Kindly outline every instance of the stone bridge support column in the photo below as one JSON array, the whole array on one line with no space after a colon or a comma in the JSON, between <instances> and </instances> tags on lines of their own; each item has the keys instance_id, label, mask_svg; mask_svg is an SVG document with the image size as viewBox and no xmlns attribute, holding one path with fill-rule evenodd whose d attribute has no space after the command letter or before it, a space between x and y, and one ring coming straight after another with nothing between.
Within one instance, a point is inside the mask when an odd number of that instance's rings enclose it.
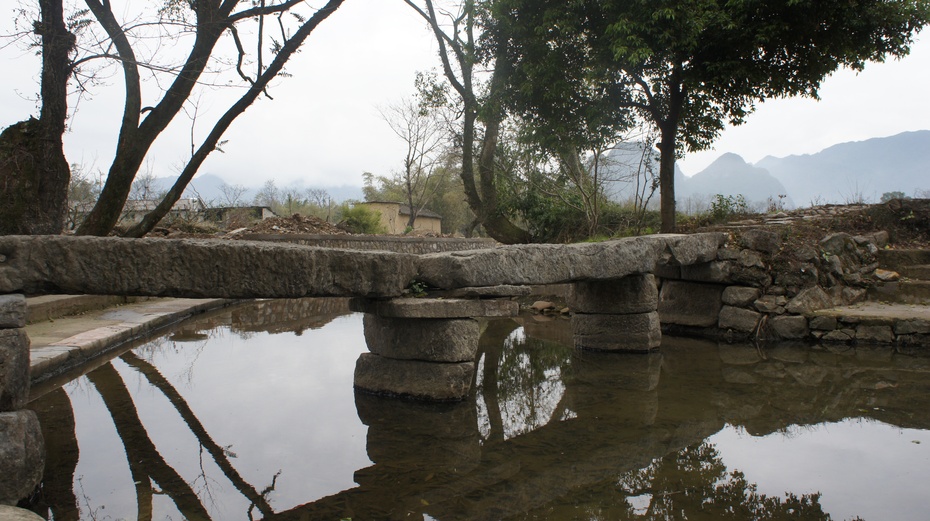
<instances>
[{"instance_id":1,"label":"stone bridge support column","mask_svg":"<svg viewBox=\"0 0 930 521\"><path fill-rule=\"evenodd\" d=\"M648 352L661 344L661 332L658 311L658 293L653 274L636 274L617 279L575 282L569 305L575 312L572 318L572 329L575 347L584 349L608 351Z\"/></svg>"},{"instance_id":2,"label":"stone bridge support column","mask_svg":"<svg viewBox=\"0 0 930 521\"><path fill-rule=\"evenodd\" d=\"M30 375L30 341L25 331L26 301L22 294L0 295L0 504L13 504L30 494L41 481L45 463L45 450L39 422L35 413L24 408L29 397Z\"/></svg>"},{"instance_id":3,"label":"stone bridge support column","mask_svg":"<svg viewBox=\"0 0 930 521\"><path fill-rule=\"evenodd\" d=\"M517 316L519 309L518 303L507 300L430 299L402 298L384 301L355 300L352 306L354 310L367 312L364 318L364 331L369 353L362 353L357 362L354 377L354 386L362 392L432 401L457 401L465 399L470 393L475 374L475 360L481 328L474 317L492 317Z\"/></svg>"}]
</instances>

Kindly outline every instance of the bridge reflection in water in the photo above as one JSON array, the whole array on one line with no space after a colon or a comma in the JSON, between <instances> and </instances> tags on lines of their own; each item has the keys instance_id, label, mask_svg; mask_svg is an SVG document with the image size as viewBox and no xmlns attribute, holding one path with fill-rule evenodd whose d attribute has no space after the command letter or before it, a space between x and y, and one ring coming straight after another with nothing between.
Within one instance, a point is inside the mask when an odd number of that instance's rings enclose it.
<instances>
[{"instance_id":1,"label":"bridge reflection in water","mask_svg":"<svg viewBox=\"0 0 930 521\"><path fill-rule=\"evenodd\" d=\"M768 349L666 338L660 352L641 354L598 353L573 350L568 321L537 322L534 317L487 321L481 336L473 398L456 404L422 404L352 392L353 362L365 348L360 315L348 315L344 300L305 299L297 301L266 301L214 314L133 350L64 387L35 398L30 405L39 414L49 451L43 490L30 507L47 518L208 519L768 519L842 519L869 513L856 508L874 507L886 520L925 514L927 497L908 489L930 478L930 356L879 349L832 351L808 347ZM913 461L923 474L888 481L874 469L860 469L875 476L860 504L835 505L826 491L837 487L827 476L815 490L756 490L752 476L726 466L726 447L713 443L736 426L751 436L781 435L799 425L815 432L820 424L853 418L874 422L885 437L864 442L860 450L868 453L870 441ZM758 455L760 469L773 465L780 455ZM829 475L829 460L817 461Z\"/></svg>"}]
</instances>

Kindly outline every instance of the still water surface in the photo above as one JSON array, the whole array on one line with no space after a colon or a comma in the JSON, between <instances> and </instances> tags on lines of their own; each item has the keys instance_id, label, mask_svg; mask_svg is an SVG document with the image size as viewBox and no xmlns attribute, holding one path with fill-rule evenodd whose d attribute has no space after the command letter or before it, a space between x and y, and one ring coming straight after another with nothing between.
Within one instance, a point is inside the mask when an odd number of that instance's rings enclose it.
<instances>
[{"instance_id":1,"label":"still water surface","mask_svg":"<svg viewBox=\"0 0 930 521\"><path fill-rule=\"evenodd\" d=\"M757 348L666 337L658 354L634 355L576 352L570 345L569 321L536 322L533 318L488 321L481 340L475 398L458 405L425 405L356 394L352 386L355 359L366 350L361 315L348 313L342 300L306 299L298 301L267 301L211 314L121 355L100 368L32 401L47 435L48 461L43 491L31 507L48 519L355 519L651 519L810 519L925 520L930 512L930 355L881 349Z\"/></svg>"}]
</instances>

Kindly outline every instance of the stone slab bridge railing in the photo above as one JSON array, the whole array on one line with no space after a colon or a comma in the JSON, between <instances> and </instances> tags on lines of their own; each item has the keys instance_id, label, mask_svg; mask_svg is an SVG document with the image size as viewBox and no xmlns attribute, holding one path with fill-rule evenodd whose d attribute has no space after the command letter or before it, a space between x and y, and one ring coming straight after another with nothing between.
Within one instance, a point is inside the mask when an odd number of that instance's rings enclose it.
<instances>
[{"instance_id":1,"label":"stone slab bridge railing","mask_svg":"<svg viewBox=\"0 0 930 521\"><path fill-rule=\"evenodd\" d=\"M7 482L30 489L41 474L42 442L36 415L25 409L29 388L29 340L25 332L25 295L68 294L242 299L251 298L356 297L355 309L365 312L365 334L370 352L358 358L354 386L366 392L439 401L453 401L467 398L474 376L479 330L475 317L516 316L519 305L507 297L524 294L526 286L571 283L575 289L571 298L573 335L576 347L602 350L647 351L658 347L661 337L654 270L658 267L691 265L712 261L725 240L725 234L657 235L573 245L524 245L424 254L322 248L270 242L102 238L51 236L0 236L0 458ZM413 282L447 291L442 299L402 298Z\"/></svg>"}]
</instances>

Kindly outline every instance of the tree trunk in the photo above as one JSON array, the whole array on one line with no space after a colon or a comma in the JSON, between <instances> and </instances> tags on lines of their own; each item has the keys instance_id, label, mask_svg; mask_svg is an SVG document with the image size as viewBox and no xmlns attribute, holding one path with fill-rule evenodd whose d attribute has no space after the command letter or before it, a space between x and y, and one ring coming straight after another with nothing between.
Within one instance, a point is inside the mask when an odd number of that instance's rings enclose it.
<instances>
[{"instance_id":1,"label":"tree trunk","mask_svg":"<svg viewBox=\"0 0 930 521\"><path fill-rule=\"evenodd\" d=\"M39 120L31 119L13 125L0 134L0 234L60 234L63 228L67 211L67 195L70 178L70 169L64 155L62 140L67 114L67 84L71 74L70 55L76 39L68 30L64 22L62 0L40 0L41 20L34 23L34 32L42 38L42 63L41 92L42 106Z\"/></svg>"},{"instance_id":2,"label":"tree trunk","mask_svg":"<svg viewBox=\"0 0 930 521\"><path fill-rule=\"evenodd\" d=\"M330 0L327 5L319 10L300 27L290 39L286 41L271 63L240 99L229 108L219 119L207 137L190 160L172 187L153 211L149 213L136 225L123 235L130 237L141 237L150 231L165 217L180 198L187 186L208 156L214 151L223 135L236 118L252 105L268 84L282 69L291 56L297 52L306 39L318 25L339 8L344 0ZM124 194L116 212L117 219L126 198ZM93 234L88 230L82 233ZM116 223L114 219L110 227ZM93 231L101 231L101 228Z\"/></svg>"},{"instance_id":3,"label":"tree trunk","mask_svg":"<svg viewBox=\"0 0 930 521\"><path fill-rule=\"evenodd\" d=\"M676 229L675 177L676 145L677 125L669 130L670 125L663 125L661 132L662 138L660 149L660 205L661 233L674 233Z\"/></svg>"}]
</instances>

